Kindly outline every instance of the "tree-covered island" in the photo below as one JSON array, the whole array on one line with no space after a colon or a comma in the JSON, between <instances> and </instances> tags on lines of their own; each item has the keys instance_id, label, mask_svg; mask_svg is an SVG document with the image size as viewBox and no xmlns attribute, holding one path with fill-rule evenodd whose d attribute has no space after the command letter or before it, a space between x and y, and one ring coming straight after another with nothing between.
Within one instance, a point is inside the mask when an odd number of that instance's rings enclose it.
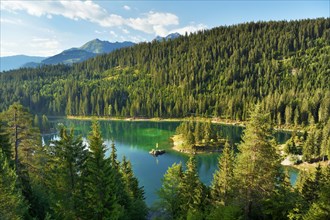
<instances>
[{"instance_id":1,"label":"tree-covered island","mask_svg":"<svg viewBox=\"0 0 330 220\"><path fill-rule=\"evenodd\" d=\"M176 135L172 136L173 144L173 149L181 152L190 153L215 152L220 152L226 141L211 123L212 120L202 121L191 119L192 120L182 122L176 129Z\"/></svg>"}]
</instances>

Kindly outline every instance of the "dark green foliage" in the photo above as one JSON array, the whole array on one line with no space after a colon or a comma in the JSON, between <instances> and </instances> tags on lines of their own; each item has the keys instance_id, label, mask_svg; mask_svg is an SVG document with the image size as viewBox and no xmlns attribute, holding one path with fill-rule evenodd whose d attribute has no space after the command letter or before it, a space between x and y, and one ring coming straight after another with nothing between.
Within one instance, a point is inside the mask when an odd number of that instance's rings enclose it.
<instances>
[{"instance_id":1,"label":"dark green foliage","mask_svg":"<svg viewBox=\"0 0 330 220\"><path fill-rule=\"evenodd\" d=\"M189 212L203 212L205 205L206 192L205 188L203 184L200 180L198 174L196 160L194 156L190 157L186 164L186 169L183 174L182 180L179 185L180 189L180 199L184 202L180 203L180 209L182 213L182 216L187 216Z\"/></svg>"},{"instance_id":2,"label":"dark green foliage","mask_svg":"<svg viewBox=\"0 0 330 220\"><path fill-rule=\"evenodd\" d=\"M1 117L0 119L0 148L3 154L9 163L12 161L12 151L10 142L8 132L7 134L4 128L4 122L3 124Z\"/></svg>"},{"instance_id":3,"label":"dark green foliage","mask_svg":"<svg viewBox=\"0 0 330 220\"><path fill-rule=\"evenodd\" d=\"M85 165L87 157L87 151L85 145L83 145L81 137L75 137L73 128L69 131L64 127L62 127L59 134L60 140L53 141L53 143L49 146L47 151L48 155L48 165L47 176L50 195L52 199L51 204L51 208L57 218L68 219L77 218L79 211L79 206L82 183L81 173L83 173L85 169Z\"/></svg>"},{"instance_id":4,"label":"dark green foliage","mask_svg":"<svg viewBox=\"0 0 330 220\"><path fill-rule=\"evenodd\" d=\"M7 220L16 220L23 219L27 211L28 207L25 201L20 188L18 186L18 178L15 172L15 170L10 167L8 161L7 157L0 148L0 219Z\"/></svg>"},{"instance_id":5,"label":"dark green foliage","mask_svg":"<svg viewBox=\"0 0 330 220\"><path fill-rule=\"evenodd\" d=\"M144 189L138 185L138 181L132 170L131 162L124 159L121 165L117 160L116 149L113 142L111 158L105 158L106 147L103 143L98 123L94 122L89 140L89 152L83 143L82 138L74 136L74 129L68 130L64 127L60 127L59 139L51 142L50 146L41 147L40 134L32 125L32 116L22 105L14 104L5 112L1 112L0 141L0 170L1 174L0 185L0 219L112 219L146 219L148 212L144 199ZM12 148L16 149L14 160L11 154ZM46 116L42 116L44 126L47 122ZM8 161L13 161L12 165ZM19 171L15 170L19 166Z\"/></svg>"},{"instance_id":6,"label":"dark green foliage","mask_svg":"<svg viewBox=\"0 0 330 220\"><path fill-rule=\"evenodd\" d=\"M314 177L310 177L306 179L302 187L301 193L305 201L310 204L317 200L319 196L319 192L321 184L322 173L321 168L322 167L318 166L314 174Z\"/></svg>"},{"instance_id":7,"label":"dark green foliage","mask_svg":"<svg viewBox=\"0 0 330 220\"><path fill-rule=\"evenodd\" d=\"M122 177L121 182L116 182L118 183L116 184L121 183L116 189L117 195L123 197L123 194L129 195L127 199L126 204L128 203L127 211L126 211L124 219L135 219L140 220L145 219L148 213L148 209L145 203L144 202L144 192L143 187L139 187L139 183L137 178L134 175L130 161L127 161L125 157L124 157L122 161L120 169Z\"/></svg>"},{"instance_id":8,"label":"dark green foliage","mask_svg":"<svg viewBox=\"0 0 330 220\"><path fill-rule=\"evenodd\" d=\"M89 144L90 154L87 159L86 170L83 174L84 176L84 198L83 219L117 219L123 215L123 208L119 205L114 191L115 187L114 171L112 167L109 159L105 158L106 147L103 142L100 132L99 124L97 122L93 122L92 126L92 130L89 137Z\"/></svg>"},{"instance_id":9,"label":"dark green foliage","mask_svg":"<svg viewBox=\"0 0 330 220\"><path fill-rule=\"evenodd\" d=\"M321 155L320 154L320 148L321 144L320 140L321 140L320 134L321 136L321 132L320 130L315 128L316 127L312 127L308 134L307 139L303 146L303 160L308 162L312 162L316 160L319 160Z\"/></svg>"},{"instance_id":10,"label":"dark green foliage","mask_svg":"<svg viewBox=\"0 0 330 220\"><path fill-rule=\"evenodd\" d=\"M18 176L20 176L19 172L24 168L31 169L35 168L35 158L33 155L38 151L37 146L41 147L41 138L39 130L33 127L32 120L32 116L27 109L18 103L12 104L7 111L1 113L1 117L4 124L4 128L9 137L9 139L14 148L14 161L16 169Z\"/></svg>"},{"instance_id":11,"label":"dark green foliage","mask_svg":"<svg viewBox=\"0 0 330 220\"><path fill-rule=\"evenodd\" d=\"M43 207L40 204L41 199L34 187L34 182L43 175L42 169L39 165L39 156L42 154L40 130L33 127L32 116L28 110L19 103L15 103L9 107L7 111L1 113L1 118L4 123L4 129L6 134L8 134L10 144L12 149L10 150L15 153L13 162L22 194L29 205L27 216L34 216L40 218L45 215Z\"/></svg>"},{"instance_id":12,"label":"dark green foliage","mask_svg":"<svg viewBox=\"0 0 330 220\"><path fill-rule=\"evenodd\" d=\"M160 200L158 206L166 211L167 218L170 219L175 219L179 218L179 217L182 212L180 209L181 204L184 202L181 197L181 192L180 185L182 181L183 175L182 167L181 163L179 164L174 164L170 167L168 168L166 174L165 172L164 177L162 180L162 186L160 190L158 192L159 198Z\"/></svg>"},{"instance_id":13,"label":"dark green foliage","mask_svg":"<svg viewBox=\"0 0 330 220\"><path fill-rule=\"evenodd\" d=\"M196 157L191 156L186 164L186 169L183 173L181 164L175 164L167 170L162 181L162 187L159 191L160 200L158 204L159 207L162 211L167 219L203 219L204 214L209 205L208 194L208 190L200 180L198 174L196 164Z\"/></svg>"},{"instance_id":14,"label":"dark green foliage","mask_svg":"<svg viewBox=\"0 0 330 220\"><path fill-rule=\"evenodd\" d=\"M330 101L329 84L330 84L328 63L329 57L329 38L330 18L319 18L310 20L248 23L226 27L220 27L162 42L143 43L94 58L72 66L57 65L40 67L35 69L22 69L1 74L0 79L0 110L4 110L16 100L31 108L33 113L57 115L85 115L167 117L203 116L213 116L246 121L250 107L259 102L270 115L271 121L282 126L291 123L298 125L306 125L311 123L326 122L329 117Z\"/></svg>"},{"instance_id":15,"label":"dark green foliage","mask_svg":"<svg viewBox=\"0 0 330 220\"><path fill-rule=\"evenodd\" d=\"M220 147L223 146L224 142L216 133L216 128L212 125L210 120L201 122L197 121L192 118L191 120L183 122L177 127L176 132L177 134L182 136L183 140L183 146L184 148L196 151L215 150L213 151L219 150Z\"/></svg>"},{"instance_id":16,"label":"dark green foliage","mask_svg":"<svg viewBox=\"0 0 330 220\"><path fill-rule=\"evenodd\" d=\"M265 114L259 104L251 114L251 118L244 132L243 138L238 148L240 152L237 156L237 160L234 170L236 189L235 191L237 194L235 198L243 209L245 218L252 219L261 214L263 210L263 202L271 197L279 181L280 169L279 155L277 154L274 141L271 133L272 129L269 114Z\"/></svg>"},{"instance_id":17,"label":"dark green foliage","mask_svg":"<svg viewBox=\"0 0 330 220\"><path fill-rule=\"evenodd\" d=\"M318 194L318 198L310 207L308 211L303 217L304 220L325 220L330 218L330 166L328 166L324 168L323 173L320 184L320 188ZM319 170L315 171L319 173Z\"/></svg>"},{"instance_id":18,"label":"dark green foliage","mask_svg":"<svg viewBox=\"0 0 330 220\"><path fill-rule=\"evenodd\" d=\"M239 220L243 219L243 214L241 208L237 206L227 206L219 205L214 209L213 209L206 219L209 220Z\"/></svg>"},{"instance_id":19,"label":"dark green foliage","mask_svg":"<svg viewBox=\"0 0 330 220\"><path fill-rule=\"evenodd\" d=\"M322 131L322 137L321 148L320 150L322 159L325 160L326 156L329 160L330 156L330 118L329 118Z\"/></svg>"},{"instance_id":20,"label":"dark green foliage","mask_svg":"<svg viewBox=\"0 0 330 220\"><path fill-rule=\"evenodd\" d=\"M279 178L280 178L276 185L272 194L270 197L263 201L264 210L263 213L266 217L266 219L270 219L279 220L287 219L290 212L290 211L295 210L294 209L299 202L299 194L295 191L291 185L289 177L287 173L288 172L286 172L279 176Z\"/></svg>"},{"instance_id":21,"label":"dark green foliage","mask_svg":"<svg viewBox=\"0 0 330 220\"><path fill-rule=\"evenodd\" d=\"M221 155L219 156L218 163L218 170L214 173L213 180L211 186L211 197L213 202L218 205L220 204L225 205L233 198L233 185L234 187L233 179L234 175L233 171L234 167L234 152L232 148L228 142L226 142L226 143L223 150Z\"/></svg>"}]
</instances>

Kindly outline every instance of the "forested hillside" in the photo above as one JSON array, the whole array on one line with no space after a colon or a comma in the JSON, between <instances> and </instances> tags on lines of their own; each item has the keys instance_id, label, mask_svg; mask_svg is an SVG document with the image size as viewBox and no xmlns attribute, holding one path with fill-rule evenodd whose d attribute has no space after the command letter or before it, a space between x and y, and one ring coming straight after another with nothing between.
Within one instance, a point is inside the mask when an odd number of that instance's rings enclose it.
<instances>
[{"instance_id":1,"label":"forested hillside","mask_svg":"<svg viewBox=\"0 0 330 220\"><path fill-rule=\"evenodd\" d=\"M302 125L327 121L329 117L330 104L330 19L321 18L310 20L248 23L225 27L220 27L162 42L154 41L115 51L106 55L102 55L71 67L62 65L41 67L36 69L21 69L0 75L0 111L7 109L15 100L30 108L32 112L59 115L139 116L150 117L182 117L194 115L203 116L213 116L238 120L246 120L248 111L255 103L260 102L263 109L271 114L272 121L279 125L286 124Z\"/></svg>"}]
</instances>

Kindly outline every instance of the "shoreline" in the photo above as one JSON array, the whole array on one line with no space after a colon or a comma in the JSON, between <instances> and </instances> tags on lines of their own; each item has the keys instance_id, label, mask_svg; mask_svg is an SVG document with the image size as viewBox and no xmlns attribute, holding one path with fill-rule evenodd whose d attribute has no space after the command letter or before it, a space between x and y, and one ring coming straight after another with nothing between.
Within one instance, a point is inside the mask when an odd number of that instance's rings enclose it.
<instances>
[{"instance_id":1,"label":"shoreline","mask_svg":"<svg viewBox=\"0 0 330 220\"><path fill-rule=\"evenodd\" d=\"M181 118L161 118L157 117L153 118L141 117L115 117L93 116L74 116L70 115L68 116L64 116L65 118L75 120L93 120L93 119L105 121L128 121L137 122L141 121L158 122L178 122L189 121L193 118L189 117ZM212 124L217 124L228 125L233 126L246 127L246 122L248 121L238 121L229 119L213 118L196 117L192 119L197 122L204 122L210 120ZM303 132L308 128L298 127L299 128L285 127L284 125L279 127L278 126L274 126L274 130L276 131L291 132L295 131L299 132Z\"/></svg>"},{"instance_id":2,"label":"shoreline","mask_svg":"<svg viewBox=\"0 0 330 220\"><path fill-rule=\"evenodd\" d=\"M215 150L211 150L209 149L202 151L197 151L190 149L192 150L183 147L183 143L184 143L182 136L182 134L176 134L172 136L169 138L173 141L173 145L171 149L178 152L186 154L205 154L218 153L222 151L218 149Z\"/></svg>"},{"instance_id":3,"label":"shoreline","mask_svg":"<svg viewBox=\"0 0 330 220\"><path fill-rule=\"evenodd\" d=\"M132 117L109 117L87 116L64 116L65 118L75 120L93 120L93 119L105 121L124 121L139 122L143 121L148 122L180 122L187 121L191 120L191 117L181 118L154 118ZM183 141L181 140L180 135L174 135L170 138L173 142L171 149L177 152L187 154L207 154L220 152L219 150L211 151L210 150L206 151L191 151L186 149L182 149L181 145L182 145ZM319 163L322 167L326 166L330 163L327 161L316 162L311 164L305 162L298 165L294 165L293 162L289 161L288 158L285 158L281 161L281 165L291 167L302 171L306 170L310 170L313 168L318 166ZM196 120L194 121L204 122L211 119L211 124L220 124L224 125L246 127L246 121L237 121L228 119L212 118L207 118L197 117L192 119ZM298 127L297 129L284 127L282 125L279 129L276 125L273 130L287 132L292 132L295 130L298 132L303 132L305 128Z\"/></svg>"},{"instance_id":4,"label":"shoreline","mask_svg":"<svg viewBox=\"0 0 330 220\"><path fill-rule=\"evenodd\" d=\"M154 118L134 117L109 117L89 116L75 116L69 115L71 116L64 116L68 119L77 120L90 120L97 119L95 120L114 121L134 121L132 122L139 121L162 122L176 122L189 121L193 118L189 117L181 118ZM211 118L207 118L197 117L192 119L195 121L202 122L204 122L211 119L211 123L214 124L221 124L228 125L245 127L246 126L244 121L236 121L227 119Z\"/></svg>"},{"instance_id":5,"label":"shoreline","mask_svg":"<svg viewBox=\"0 0 330 220\"><path fill-rule=\"evenodd\" d=\"M283 166L290 167L297 169L301 171L314 171L314 170L319 164L321 167L325 167L329 165L330 165L330 161L320 161L312 163L304 162L303 162L299 164L293 164L295 163L289 160L290 156L286 156L281 162L282 167Z\"/></svg>"}]
</instances>

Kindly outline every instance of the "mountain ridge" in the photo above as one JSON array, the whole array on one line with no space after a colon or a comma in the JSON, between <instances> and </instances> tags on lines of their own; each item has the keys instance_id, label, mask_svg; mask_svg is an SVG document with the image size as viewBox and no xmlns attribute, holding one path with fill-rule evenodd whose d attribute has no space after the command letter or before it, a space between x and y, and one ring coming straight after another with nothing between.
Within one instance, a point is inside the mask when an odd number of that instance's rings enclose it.
<instances>
[{"instance_id":1,"label":"mountain ridge","mask_svg":"<svg viewBox=\"0 0 330 220\"><path fill-rule=\"evenodd\" d=\"M20 55L1 57L1 65L0 72L5 71L21 68L33 68L44 65L53 65L61 63L70 65L74 63L81 62L86 60L97 56L101 54L111 53L113 51L125 47L129 47L135 45L135 43L128 41L119 42L115 42L103 41L97 38L87 42L80 47L76 48L70 48L63 51L62 52L49 57L30 56L24 55Z\"/></svg>"},{"instance_id":2,"label":"mountain ridge","mask_svg":"<svg viewBox=\"0 0 330 220\"><path fill-rule=\"evenodd\" d=\"M6 71L19 68L25 64L28 63L32 62L37 63L41 62L42 60L46 58L47 57L37 56L19 55L15 55L11 56L8 56L0 57L0 72Z\"/></svg>"}]
</instances>

